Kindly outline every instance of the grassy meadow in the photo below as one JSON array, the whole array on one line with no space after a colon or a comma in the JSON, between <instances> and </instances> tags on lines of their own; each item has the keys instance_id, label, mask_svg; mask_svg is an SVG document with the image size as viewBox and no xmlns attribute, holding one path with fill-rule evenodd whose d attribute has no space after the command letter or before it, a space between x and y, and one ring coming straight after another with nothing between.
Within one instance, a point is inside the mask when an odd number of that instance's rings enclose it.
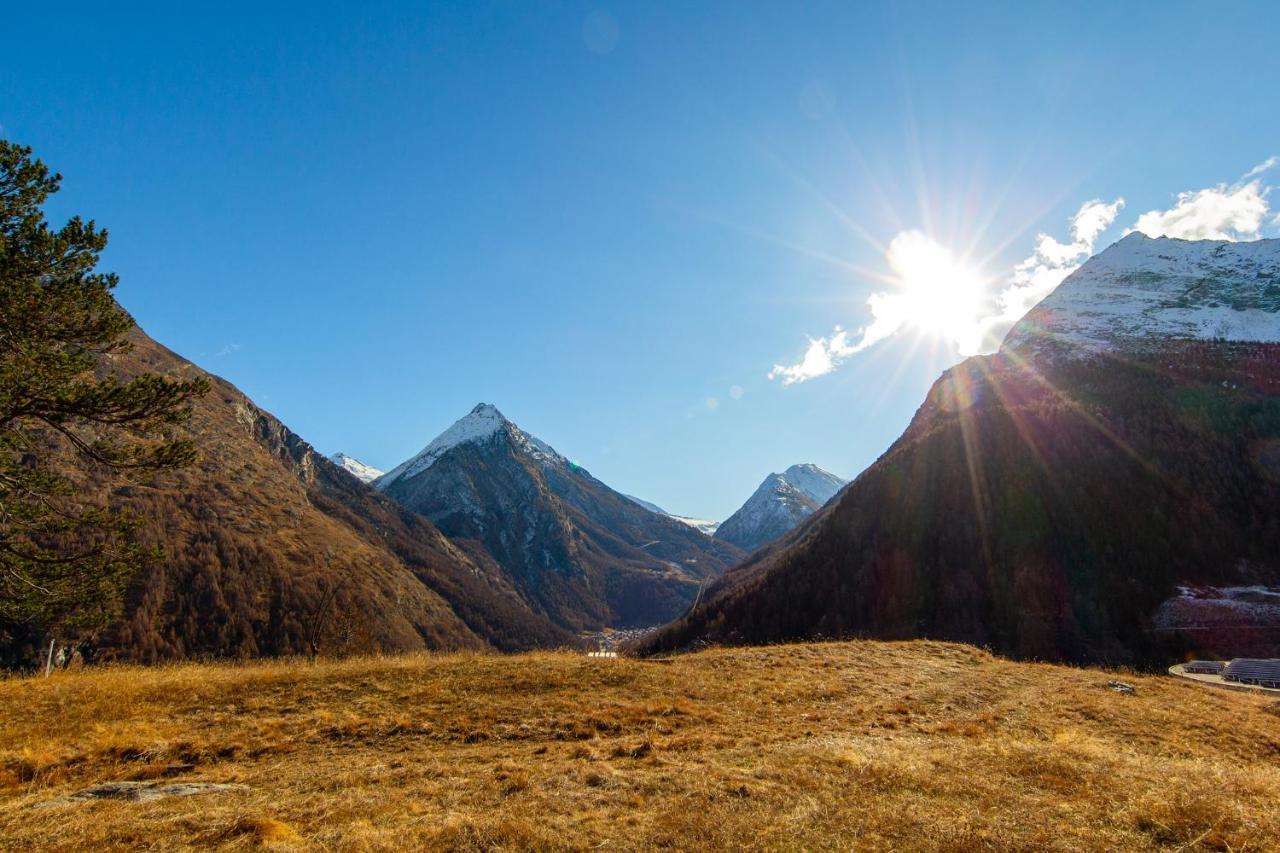
<instances>
[{"instance_id":1,"label":"grassy meadow","mask_svg":"<svg viewBox=\"0 0 1280 853\"><path fill-rule=\"evenodd\" d=\"M578 654L458 655L108 668L0 681L0 847L16 850L151 848L346 850L433 849L799 849L1070 850L1213 849L1239 851L1280 848L1280 708L1272 698L1203 687L1178 679L1006 661L967 646L919 641L902 643L851 642L710 650L665 661L590 659ZM141 802L107 800L47 804L78 790L112 780L200 781L244 785L235 791ZM1107 689L1116 676L1137 686L1132 696Z\"/></svg>"}]
</instances>

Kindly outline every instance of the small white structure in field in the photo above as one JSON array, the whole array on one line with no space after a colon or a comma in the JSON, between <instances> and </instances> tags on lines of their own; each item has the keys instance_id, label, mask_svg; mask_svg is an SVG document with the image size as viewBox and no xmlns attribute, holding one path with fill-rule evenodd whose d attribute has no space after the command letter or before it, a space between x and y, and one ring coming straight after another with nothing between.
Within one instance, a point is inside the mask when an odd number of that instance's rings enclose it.
<instances>
[{"instance_id":1,"label":"small white structure in field","mask_svg":"<svg viewBox=\"0 0 1280 853\"><path fill-rule=\"evenodd\" d=\"M617 652L600 649L602 650L588 652L588 657L599 658L618 658Z\"/></svg>"}]
</instances>

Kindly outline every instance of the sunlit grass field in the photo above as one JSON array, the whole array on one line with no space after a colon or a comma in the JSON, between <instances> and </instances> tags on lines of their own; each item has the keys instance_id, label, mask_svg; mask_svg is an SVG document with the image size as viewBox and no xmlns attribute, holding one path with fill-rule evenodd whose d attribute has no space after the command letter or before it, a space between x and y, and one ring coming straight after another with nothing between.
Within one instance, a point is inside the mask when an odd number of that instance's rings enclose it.
<instances>
[{"instance_id":1,"label":"sunlit grass field","mask_svg":"<svg viewBox=\"0 0 1280 853\"><path fill-rule=\"evenodd\" d=\"M931 642L851 642L710 650L664 662L550 653L504 656L463 655L101 669L0 682L0 847L7 849L214 848L340 849L1010 849L1280 849L1280 713L1269 697L1207 688L1176 679L1005 661L969 647ZM35 806L107 780L236 782L241 790L141 803L115 800ZM1132 696L1107 689L1117 676L1137 687Z\"/></svg>"}]
</instances>

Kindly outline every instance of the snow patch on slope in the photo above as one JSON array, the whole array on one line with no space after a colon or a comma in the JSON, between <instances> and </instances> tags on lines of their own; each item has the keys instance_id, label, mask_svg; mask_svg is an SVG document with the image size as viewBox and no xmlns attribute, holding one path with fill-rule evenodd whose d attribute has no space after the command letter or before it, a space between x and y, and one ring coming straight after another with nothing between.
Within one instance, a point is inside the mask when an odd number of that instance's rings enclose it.
<instances>
[{"instance_id":1,"label":"snow patch on slope","mask_svg":"<svg viewBox=\"0 0 1280 853\"><path fill-rule=\"evenodd\" d=\"M649 511L675 520L694 528L708 536L712 536L721 523L717 521L683 516L671 513L653 503L631 495L620 493L623 497Z\"/></svg>"},{"instance_id":2,"label":"snow patch on slope","mask_svg":"<svg viewBox=\"0 0 1280 853\"><path fill-rule=\"evenodd\" d=\"M571 465L569 460L545 442L525 432L509 421L507 422L518 445L537 461L544 465L552 464Z\"/></svg>"},{"instance_id":3,"label":"snow patch on slope","mask_svg":"<svg viewBox=\"0 0 1280 853\"><path fill-rule=\"evenodd\" d=\"M720 522L712 520L687 517L667 513L668 517L694 528L708 536L712 536L720 526Z\"/></svg>"},{"instance_id":4,"label":"snow patch on slope","mask_svg":"<svg viewBox=\"0 0 1280 853\"><path fill-rule=\"evenodd\" d=\"M1002 349L1057 341L1086 351L1113 350L1155 339L1224 339L1234 341L1280 342L1280 239L1247 242L1193 241L1165 238L1151 239L1136 231L1091 259L1055 289L1009 331Z\"/></svg>"}]
</instances>

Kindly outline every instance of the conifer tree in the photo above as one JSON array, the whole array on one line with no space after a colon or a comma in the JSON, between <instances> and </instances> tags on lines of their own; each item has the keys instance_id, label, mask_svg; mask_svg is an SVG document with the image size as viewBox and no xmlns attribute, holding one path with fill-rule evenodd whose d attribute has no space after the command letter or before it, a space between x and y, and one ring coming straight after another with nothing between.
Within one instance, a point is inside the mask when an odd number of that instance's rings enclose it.
<instances>
[{"instance_id":1,"label":"conifer tree","mask_svg":"<svg viewBox=\"0 0 1280 853\"><path fill-rule=\"evenodd\" d=\"M151 373L122 378L110 370L112 358L128 351L133 320L112 298L117 276L95 271L108 233L76 216L56 231L44 220L43 205L62 180L24 147L0 139L0 643L12 663L14 647L56 631L65 638L101 625L113 614L129 575L155 554L140 546L131 535L138 523L131 515L92 497L72 475L76 471L118 476L122 472L146 474L191 463L196 452L190 442L173 438L172 428L190 415L190 401L207 390L207 380L175 381Z\"/></svg>"}]
</instances>

